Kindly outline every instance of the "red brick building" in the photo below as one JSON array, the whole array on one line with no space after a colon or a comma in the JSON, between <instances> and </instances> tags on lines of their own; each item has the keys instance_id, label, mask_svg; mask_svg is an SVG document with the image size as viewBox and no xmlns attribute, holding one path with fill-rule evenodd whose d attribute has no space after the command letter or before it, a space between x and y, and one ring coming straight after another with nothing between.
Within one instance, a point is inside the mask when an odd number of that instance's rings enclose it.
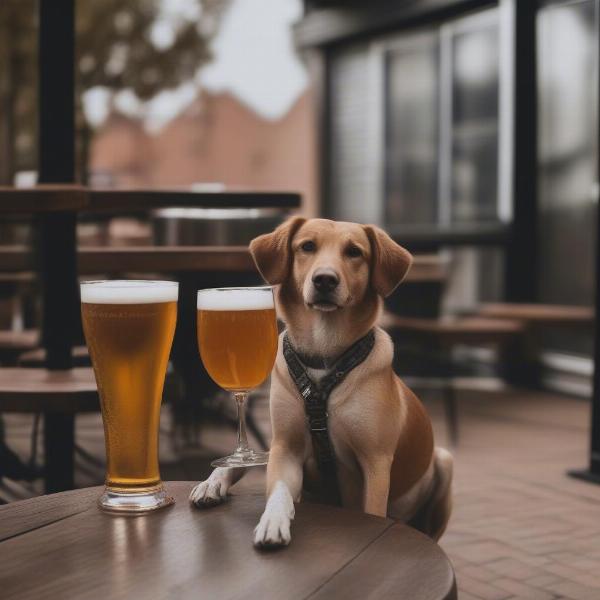
<instances>
[{"instance_id":1,"label":"red brick building","mask_svg":"<svg viewBox=\"0 0 600 600\"><path fill-rule=\"evenodd\" d=\"M281 119L272 121L261 117L230 94L211 94L203 92L190 106L157 133L148 133L141 121L114 113L97 132L93 140L90 160L92 180L118 187L157 187L184 186L196 183L221 183L230 186L264 190L273 189L297 190L303 193L306 211L313 213L316 205L315 137L310 93L304 93Z\"/></svg>"}]
</instances>

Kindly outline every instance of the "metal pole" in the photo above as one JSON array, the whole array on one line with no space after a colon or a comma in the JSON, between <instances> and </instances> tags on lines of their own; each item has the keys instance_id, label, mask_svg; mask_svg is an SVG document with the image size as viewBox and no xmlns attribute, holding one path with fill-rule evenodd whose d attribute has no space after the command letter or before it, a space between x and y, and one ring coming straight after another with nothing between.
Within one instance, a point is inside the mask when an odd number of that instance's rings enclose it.
<instances>
[{"instance_id":1,"label":"metal pole","mask_svg":"<svg viewBox=\"0 0 600 600\"><path fill-rule=\"evenodd\" d=\"M536 184L537 162L537 99L536 53L536 25L537 3L533 0L510 0L512 3L514 52L513 57L514 81L513 160L513 218L511 238L507 247L506 264L506 300L510 302L531 302L536 300L537 252L537 188Z\"/></svg>"},{"instance_id":2,"label":"metal pole","mask_svg":"<svg viewBox=\"0 0 600 600\"><path fill-rule=\"evenodd\" d=\"M75 15L74 0L39 0L39 38L38 43L39 93L39 183L70 183L75 181ZM38 221L37 253L39 258L44 304L42 334L49 369L67 369L72 367L72 347L79 309L76 256L76 214L69 211L45 214ZM46 493L73 488L73 462L74 418L72 414L46 413L44 435L46 462Z\"/></svg>"},{"instance_id":3,"label":"metal pole","mask_svg":"<svg viewBox=\"0 0 600 600\"><path fill-rule=\"evenodd\" d=\"M570 476L600 485L600 329L597 324L598 316L600 316L600 209L597 213L596 260L596 274L595 305L596 321L594 345L594 367L593 390L591 402L590 459L588 469L568 471ZM597 97L596 104L598 113L597 114L598 137L600 140L600 3L596 1L596 26L597 44L596 51L597 61L596 65L597 73ZM597 152L597 177L600 177L600 143Z\"/></svg>"}]
</instances>

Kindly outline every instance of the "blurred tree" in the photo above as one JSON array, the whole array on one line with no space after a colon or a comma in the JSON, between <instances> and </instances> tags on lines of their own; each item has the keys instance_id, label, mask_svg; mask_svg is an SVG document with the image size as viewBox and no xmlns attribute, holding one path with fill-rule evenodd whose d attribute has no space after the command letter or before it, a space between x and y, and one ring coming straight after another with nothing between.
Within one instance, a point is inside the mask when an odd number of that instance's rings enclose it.
<instances>
[{"instance_id":1,"label":"blurred tree","mask_svg":"<svg viewBox=\"0 0 600 600\"><path fill-rule=\"evenodd\" d=\"M18 170L32 168L35 163L36 120L35 116L37 85L36 60L35 55L37 48L36 39L35 10L36 4L35 0L5 0L0 3L0 183L12 183L14 173Z\"/></svg>"},{"instance_id":2,"label":"blurred tree","mask_svg":"<svg viewBox=\"0 0 600 600\"><path fill-rule=\"evenodd\" d=\"M82 97L84 93L94 88L104 88L112 95L128 89L143 103L162 91L175 88L187 81L193 81L197 70L210 59L210 40L216 32L222 14L229 0L189 0L176 2L177 10L171 9L169 0L77 0L77 58L76 63L78 152L79 178L86 181L89 150L93 127L84 117ZM37 76L36 43L36 0L3 0L0 5L0 121L2 132L0 144L0 176L5 181L11 181L16 169L35 167L36 82Z\"/></svg>"}]
</instances>

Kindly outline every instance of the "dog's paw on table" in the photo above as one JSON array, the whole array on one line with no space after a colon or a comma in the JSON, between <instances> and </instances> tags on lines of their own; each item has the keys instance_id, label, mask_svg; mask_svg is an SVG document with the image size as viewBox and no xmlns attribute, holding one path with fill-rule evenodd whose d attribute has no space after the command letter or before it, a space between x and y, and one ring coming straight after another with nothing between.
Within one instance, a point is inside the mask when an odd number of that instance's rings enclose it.
<instances>
[{"instance_id":1,"label":"dog's paw on table","mask_svg":"<svg viewBox=\"0 0 600 600\"><path fill-rule=\"evenodd\" d=\"M259 522L254 531L254 545L260 548L274 548L288 545L291 540L290 526L295 514L295 509L292 497L287 487L283 482L279 481L275 486L273 491L269 497L264 511Z\"/></svg>"},{"instance_id":2,"label":"dog's paw on table","mask_svg":"<svg viewBox=\"0 0 600 600\"><path fill-rule=\"evenodd\" d=\"M254 531L254 546L265 549L287 546L291 540L290 526L291 522L290 518L284 514L269 514L265 511Z\"/></svg>"},{"instance_id":3,"label":"dog's paw on table","mask_svg":"<svg viewBox=\"0 0 600 600\"><path fill-rule=\"evenodd\" d=\"M227 487L225 483L219 480L213 481L210 478L197 484L192 490L189 497L190 503L199 508L208 508L224 502L227 496Z\"/></svg>"}]
</instances>

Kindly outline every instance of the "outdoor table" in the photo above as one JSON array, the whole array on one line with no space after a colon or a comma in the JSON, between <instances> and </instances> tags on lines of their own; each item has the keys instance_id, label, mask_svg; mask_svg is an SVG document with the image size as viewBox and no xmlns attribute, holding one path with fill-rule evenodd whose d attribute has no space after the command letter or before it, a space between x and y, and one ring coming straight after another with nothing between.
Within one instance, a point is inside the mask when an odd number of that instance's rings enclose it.
<instances>
[{"instance_id":1,"label":"outdoor table","mask_svg":"<svg viewBox=\"0 0 600 600\"><path fill-rule=\"evenodd\" d=\"M224 272L257 272L247 246L128 246L124 247L112 246L92 246L78 248L78 270L80 275L86 275L103 273L108 274L131 271L141 273ZM0 246L0 272L9 273L34 268L34 258L31 250L23 245ZM429 257L416 256L412 266L405 279L405 283L422 283L443 278L439 269Z\"/></svg>"},{"instance_id":2,"label":"outdoor table","mask_svg":"<svg viewBox=\"0 0 600 600\"><path fill-rule=\"evenodd\" d=\"M543 381L543 367L540 360L542 354L544 343L541 333L548 328L566 328L575 332L587 332L593 328L595 321L595 307L587 306L558 305L535 303L487 303L480 306L479 315L486 318L493 318L511 320L520 320L525 326L524 334L521 338L516 340L512 347L506 348L505 360L506 366L506 377L512 384L535 388L539 388Z\"/></svg>"},{"instance_id":3,"label":"outdoor table","mask_svg":"<svg viewBox=\"0 0 600 600\"><path fill-rule=\"evenodd\" d=\"M532 325L542 325L553 326L562 325L573 326L577 325L588 326L595 321L595 313L592 307L560 305L513 303L490 303L482 305L478 314L485 317L522 320Z\"/></svg>"},{"instance_id":4,"label":"outdoor table","mask_svg":"<svg viewBox=\"0 0 600 600\"><path fill-rule=\"evenodd\" d=\"M274 551L258 551L252 545L252 533L264 507L264 493L238 488L225 504L209 509L199 510L187 503L192 482L171 482L166 485L176 500L175 506L137 517L117 516L103 513L95 505L102 488L90 488L35 498L0 507L0 576L3 597L12 600L48 598L75 599L175 598L179 599L236 598L247 600L259 599L342 598L346 600L370 598L400 598L424 600L456 599L456 589L453 569L447 557L435 542L411 528L388 519L319 504L301 503L297 507L290 547Z\"/></svg>"}]
</instances>

